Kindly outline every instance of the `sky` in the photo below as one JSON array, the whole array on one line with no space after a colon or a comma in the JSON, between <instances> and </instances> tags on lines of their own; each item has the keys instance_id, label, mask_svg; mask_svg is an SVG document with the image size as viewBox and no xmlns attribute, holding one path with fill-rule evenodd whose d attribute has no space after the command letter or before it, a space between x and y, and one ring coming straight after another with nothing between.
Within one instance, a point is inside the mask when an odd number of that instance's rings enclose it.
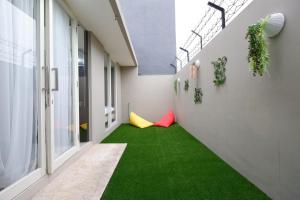
<instances>
[{"instance_id":1,"label":"sky","mask_svg":"<svg viewBox=\"0 0 300 200\"><path fill-rule=\"evenodd\" d=\"M208 6L207 4L208 0L175 0L175 8L176 30L176 43L177 49L184 44L187 39L191 33L191 30L193 30L199 22L204 14L204 13Z\"/></svg>"}]
</instances>

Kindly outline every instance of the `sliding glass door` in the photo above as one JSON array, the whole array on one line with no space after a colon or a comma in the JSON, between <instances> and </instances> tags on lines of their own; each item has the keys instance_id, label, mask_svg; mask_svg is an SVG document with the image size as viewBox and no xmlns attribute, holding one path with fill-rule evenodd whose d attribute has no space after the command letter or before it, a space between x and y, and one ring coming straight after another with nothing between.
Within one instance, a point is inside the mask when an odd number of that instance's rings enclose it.
<instances>
[{"instance_id":1,"label":"sliding glass door","mask_svg":"<svg viewBox=\"0 0 300 200\"><path fill-rule=\"evenodd\" d=\"M72 147L74 144L74 116L73 112L74 104L73 73L72 62L72 57L71 53L72 49L72 39L71 41L72 33L71 20L67 13L66 13L56 1L53 1L53 66L51 69L53 73L53 77L55 80L54 87L52 88L54 103L54 158L57 158Z\"/></svg>"},{"instance_id":2,"label":"sliding glass door","mask_svg":"<svg viewBox=\"0 0 300 200\"><path fill-rule=\"evenodd\" d=\"M1 96L0 101L0 170L0 199L10 199L17 193L23 190L39 178L45 173L44 138L44 103L44 93L42 89L43 76L42 75L43 55L39 54L43 51L43 46L41 42L43 39L43 31L40 18L43 18L43 11L39 7L43 8L43 2L35 0L13 0L15 1L0 0L0 25L1 29L0 34L0 92Z\"/></svg>"},{"instance_id":3,"label":"sliding glass door","mask_svg":"<svg viewBox=\"0 0 300 200\"><path fill-rule=\"evenodd\" d=\"M51 173L77 151L79 146L78 135L78 99L77 97L78 93L77 52L77 41L76 24L64 9L57 0L49 0L48 17L48 51L49 81L49 105L48 109L49 125L48 129L49 137L48 162L49 172Z\"/></svg>"},{"instance_id":4,"label":"sliding glass door","mask_svg":"<svg viewBox=\"0 0 300 200\"><path fill-rule=\"evenodd\" d=\"M46 174L46 168L50 174L75 153L79 148L78 80L78 64L77 59L78 55L77 23L65 10L58 1L54 0L34 0L0 0L0 92L1 96L0 103L0 199L12 199Z\"/></svg>"}]
</instances>

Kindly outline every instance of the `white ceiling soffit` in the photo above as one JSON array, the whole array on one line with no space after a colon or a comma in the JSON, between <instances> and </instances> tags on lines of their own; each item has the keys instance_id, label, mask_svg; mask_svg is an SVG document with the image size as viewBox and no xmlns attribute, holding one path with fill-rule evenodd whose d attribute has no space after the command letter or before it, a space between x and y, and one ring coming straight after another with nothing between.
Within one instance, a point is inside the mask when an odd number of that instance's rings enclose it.
<instances>
[{"instance_id":1,"label":"white ceiling soffit","mask_svg":"<svg viewBox=\"0 0 300 200\"><path fill-rule=\"evenodd\" d=\"M88 30L92 32L100 42L101 42L113 61L119 63L120 66L137 66L137 63L135 55L124 21L119 5L118 0L65 0L65 1L81 24Z\"/></svg>"}]
</instances>

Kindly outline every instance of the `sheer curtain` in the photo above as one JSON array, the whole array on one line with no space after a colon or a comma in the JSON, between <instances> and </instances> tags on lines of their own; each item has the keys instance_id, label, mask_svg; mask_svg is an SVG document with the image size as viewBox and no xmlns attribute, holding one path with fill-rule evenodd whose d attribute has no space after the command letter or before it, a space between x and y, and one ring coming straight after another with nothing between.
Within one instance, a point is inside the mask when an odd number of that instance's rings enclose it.
<instances>
[{"instance_id":1,"label":"sheer curtain","mask_svg":"<svg viewBox=\"0 0 300 200\"><path fill-rule=\"evenodd\" d=\"M62 154L73 146L73 132L75 127L73 123L73 89L72 84L73 76L71 50L71 32L70 19L66 12L61 8L57 1L53 1L53 44L54 66L56 68L58 68L58 91L54 91L54 121L55 127L54 131L55 143L55 158Z\"/></svg>"},{"instance_id":2,"label":"sheer curtain","mask_svg":"<svg viewBox=\"0 0 300 200\"><path fill-rule=\"evenodd\" d=\"M37 5L35 0L15 0L11 1L5 0L0 0L0 25L1 29L0 34L0 95L1 93L0 103L0 190L15 182L33 170L37 167L37 98L36 67L36 11Z\"/></svg>"}]
</instances>

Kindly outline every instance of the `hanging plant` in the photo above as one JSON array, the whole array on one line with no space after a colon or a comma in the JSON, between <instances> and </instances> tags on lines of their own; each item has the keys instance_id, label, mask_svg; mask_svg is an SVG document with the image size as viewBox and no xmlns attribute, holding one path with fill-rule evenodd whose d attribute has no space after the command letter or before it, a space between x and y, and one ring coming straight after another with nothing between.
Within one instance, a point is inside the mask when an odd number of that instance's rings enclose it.
<instances>
[{"instance_id":1,"label":"hanging plant","mask_svg":"<svg viewBox=\"0 0 300 200\"><path fill-rule=\"evenodd\" d=\"M268 22L270 17L266 17L266 18L255 24L248 27L248 30L246 35L246 39L248 39L249 45L248 50L249 48L248 61L250 64L252 72L254 77L258 74L261 76L267 71L269 63L269 55L268 50L265 33L265 28Z\"/></svg>"},{"instance_id":2,"label":"hanging plant","mask_svg":"<svg viewBox=\"0 0 300 200\"><path fill-rule=\"evenodd\" d=\"M187 92L189 88L189 80L185 80L184 86L184 90Z\"/></svg>"},{"instance_id":3,"label":"hanging plant","mask_svg":"<svg viewBox=\"0 0 300 200\"><path fill-rule=\"evenodd\" d=\"M214 71L215 79L214 81L213 81L216 86L219 86L224 84L226 80L226 74L225 76L226 68L225 68L227 61L227 57L224 56L224 57L216 59L218 60L213 62L212 63L214 67L215 73Z\"/></svg>"},{"instance_id":4,"label":"hanging plant","mask_svg":"<svg viewBox=\"0 0 300 200\"><path fill-rule=\"evenodd\" d=\"M176 96L177 94L177 79L175 79L174 82L174 89Z\"/></svg>"},{"instance_id":5,"label":"hanging plant","mask_svg":"<svg viewBox=\"0 0 300 200\"><path fill-rule=\"evenodd\" d=\"M202 99L203 95L202 90L201 88L195 88L194 99L194 103L197 104L201 104L202 103Z\"/></svg>"}]
</instances>

